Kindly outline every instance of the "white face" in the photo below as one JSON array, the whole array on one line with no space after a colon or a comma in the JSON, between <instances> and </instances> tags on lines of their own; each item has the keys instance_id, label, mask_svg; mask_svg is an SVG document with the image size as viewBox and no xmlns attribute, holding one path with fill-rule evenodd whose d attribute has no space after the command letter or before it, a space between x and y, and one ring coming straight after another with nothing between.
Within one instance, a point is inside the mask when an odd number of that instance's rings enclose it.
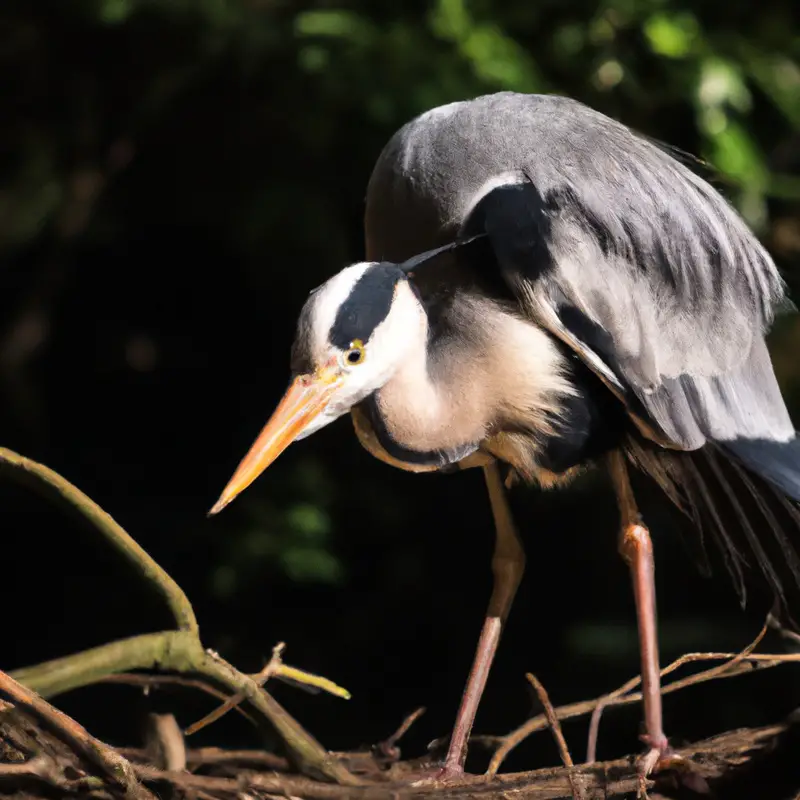
<instances>
[{"instance_id":1,"label":"white face","mask_svg":"<svg viewBox=\"0 0 800 800\"><path fill-rule=\"evenodd\" d=\"M349 297L355 285L368 269L376 265L372 262L364 262L347 267L330 279L311 295L303 312L310 329L305 332L307 346L315 372L330 367L341 378L341 384L322 413L312 421L297 439L305 438L349 411L354 406L386 384L416 346L425 342L427 335L427 320L424 310L405 279L396 283L389 313L371 332L365 333L365 339L355 340L351 348L342 350L331 343L330 334L340 308Z\"/></svg>"}]
</instances>

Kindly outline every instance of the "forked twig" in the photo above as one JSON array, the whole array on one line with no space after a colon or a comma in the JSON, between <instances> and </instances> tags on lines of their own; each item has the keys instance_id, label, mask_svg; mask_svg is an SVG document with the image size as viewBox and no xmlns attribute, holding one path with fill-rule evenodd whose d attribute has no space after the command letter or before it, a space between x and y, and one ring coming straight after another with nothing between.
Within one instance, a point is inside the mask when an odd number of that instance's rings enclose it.
<instances>
[{"instance_id":1,"label":"forked twig","mask_svg":"<svg viewBox=\"0 0 800 800\"><path fill-rule=\"evenodd\" d=\"M754 654L708 652L686 654L661 671L662 675L668 674L684 664L702 661L724 660L729 662L672 682L661 689L663 695L714 679L731 678L742 674L775 667L785 663L800 662L800 654ZM505 736L495 737L492 741L499 743L486 772L487 777L495 775L508 754L526 738L536 732L545 729L548 725L546 716L542 714L532 718ZM554 711L560 721L586 715L594 711L598 704L603 703L607 696L557 707ZM630 692L616 697L610 702L605 703L606 707L626 705L642 700L641 692ZM624 687L638 686L638 677L627 682Z\"/></svg>"},{"instance_id":2,"label":"forked twig","mask_svg":"<svg viewBox=\"0 0 800 800\"><path fill-rule=\"evenodd\" d=\"M232 709L237 708L245 698L245 694L240 691L225 699L220 706L199 720L185 728L184 735L189 736L204 728L208 725L219 719ZM265 666L253 679L258 686L263 686L275 670L280 661L281 654L286 645L281 642L274 647L271 658Z\"/></svg>"},{"instance_id":3,"label":"forked twig","mask_svg":"<svg viewBox=\"0 0 800 800\"><path fill-rule=\"evenodd\" d=\"M629 692L641 683L641 676L636 676L611 693L600 699L592 713L589 729L587 747L586 763L593 763L596 759L596 749L599 733L599 726L603 710L615 700ZM730 669L752 653L761 642L766 634L769 626L768 618L760 632L750 644L726 663L705 672L705 680L713 680L715 672L720 674ZM685 664L698 659L694 656L705 654L686 654L668 665L661 673L662 678Z\"/></svg>"},{"instance_id":4,"label":"forked twig","mask_svg":"<svg viewBox=\"0 0 800 800\"><path fill-rule=\"evenodd\" d=\"M286 647L285 643L280 642L273 649L271 658L261 671L255 675L251 676L253 681L259 686L263 686L271 677L278 677L290 682L319 689L344 699L350 699L351 694L328 679L284 664L282 660L282 654ZM219 719L233 709L237 708L245 698L245 693L237 692L230 697L226 698L222 705L185 729L184 733L188 736L193 734Z\"/></svg>"}]
</instances>

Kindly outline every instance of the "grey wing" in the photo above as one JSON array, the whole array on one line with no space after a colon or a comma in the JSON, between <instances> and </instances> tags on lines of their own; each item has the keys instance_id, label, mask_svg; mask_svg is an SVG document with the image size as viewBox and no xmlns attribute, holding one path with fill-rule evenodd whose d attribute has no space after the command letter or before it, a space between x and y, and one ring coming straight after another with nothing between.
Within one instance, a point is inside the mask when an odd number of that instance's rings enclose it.
<instances>
[{"instance_id":1,"label":"grey wing","mask_svg":"<svg viewBox=\"0 0 800 800\"><path fill-rule=\"evenodd\" d=\"M615 158L598 168L597 178L584 174L573 180L561 169L558 182L537 179L535 170L520 172L520 182L493 189L481 200L465 226L465 232L485 229L505 278L535 320L571 347L626 404L644 434L665 446L694 451L709 440L723 442L742 438L786 441L795 433L778 386L764 339L775 305L783 298L783 285L772 261L744 223L713 188L651 143L637 138L638 152L621 167Z\"/></svg>"}]
</instances>

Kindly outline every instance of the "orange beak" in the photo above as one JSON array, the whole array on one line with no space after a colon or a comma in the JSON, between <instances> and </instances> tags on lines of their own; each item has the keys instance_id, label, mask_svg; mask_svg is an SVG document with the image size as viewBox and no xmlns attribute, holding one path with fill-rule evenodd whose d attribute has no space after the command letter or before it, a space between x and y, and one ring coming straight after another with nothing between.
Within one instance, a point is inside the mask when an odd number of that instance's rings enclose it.
<instances>
[{"instance_id":1,"label":"orange beak","mask_svg":"<svg viewBox=\"0 0 800 800\"><path fill-rule=\"evenodd\" d=\"M332 365L321 369L314 375L300 375L294 380L271 417L241 462L216 503L209 511L209 515L217 514L243 491L296 439L300 436L328 405L332 396L341 385L343 379Z\"/></svg>"}]
</instances>

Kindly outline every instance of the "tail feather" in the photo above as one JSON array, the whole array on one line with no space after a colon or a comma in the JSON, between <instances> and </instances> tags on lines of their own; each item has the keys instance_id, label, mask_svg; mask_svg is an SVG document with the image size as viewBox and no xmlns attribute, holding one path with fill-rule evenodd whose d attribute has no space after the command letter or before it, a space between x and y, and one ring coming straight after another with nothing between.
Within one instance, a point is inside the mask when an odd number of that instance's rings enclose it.
<instances>
[{"instance_id":1,"label":"tail feather","mask_svg":"<svg viewBox=\"0 0 800 800\"><path fill-rule=\"evenodd\" d=\"M720 487L726 496L731 508L739 521L741 531L744 535L748 544L768 582L778 594L781 602L785 604L785 597L783 583L770 557L766 551L762 539L753 527L753 518L758 516L750 510L746 510L738 496L733 482L725 472L723 465L718 462L715 451L709 448L704 454L707 462L714 474ZM758 492L754 491L750 496L758 507L760 498Z\"/></svg>"},{"instance_id":2,"label":"tail feather","mask_svg":"<svg viewBox=\"0 0 800 800\"><path fill-rule=\"evenodd\" d=\"M710 534L718 548L742 604L746 602L746 576L755 564L786 615L800 598L800 558L797 548L800 543L800 438L786 443L759 440L711 443L693 452L668 451L640 443L631 443L628 452L633 461L658 484L692 523L702 554L700 566L708 565L704 542L705 533Z\"/></svg>"},{"instance_id":3,"label":"tail feather","mask_svg":"<svg viewBox=\"0 0 800 800\"><path fill-rule=\"evenodd\" d=\"M784 524L780 523L766 499L776 498L784 509L788 511L792 520L796 525L800 518L800 512L773 486L765 486L766 492L760 491L743 468L734 461L730 461L739 475L742 481L757 503L761 511L787 560L787 565L796 581L800 587L800 558L784 529Z\"/></svg>"},{"instance_id":4,"label":"tail feather","mask_svg":"<svg viewBox=\"0 0 800 800\"><path fill-rule=\"evenodd\" d=\"M787 496L800 504L800 437L796 437L788 442L777 442L763 439L753 440L742 439L724 443L722 447L734 455L747 469L772 483Z\"/></svg>"},{"instance_id":5,"label":"tail feather","mask_svg":"<svg viewBox=\"0 0 800 800\"><path fill-rule=\"evenodd\" d=\"M746 604L747 592L743 567L747 567L747 562L727 532L726 526L717 507L715 493L704 480L703 475L693 459L686 459L683 467L689 480L685 489L690 504L694 511L693 516L697 530L701 537L705 529L709 530L722 554L725 566L734 584L735 589L743 606ZM707 553L701 538L701 545L703 549L704 569L710 574L710 567Z\"/></svg>"}]
</instances>

